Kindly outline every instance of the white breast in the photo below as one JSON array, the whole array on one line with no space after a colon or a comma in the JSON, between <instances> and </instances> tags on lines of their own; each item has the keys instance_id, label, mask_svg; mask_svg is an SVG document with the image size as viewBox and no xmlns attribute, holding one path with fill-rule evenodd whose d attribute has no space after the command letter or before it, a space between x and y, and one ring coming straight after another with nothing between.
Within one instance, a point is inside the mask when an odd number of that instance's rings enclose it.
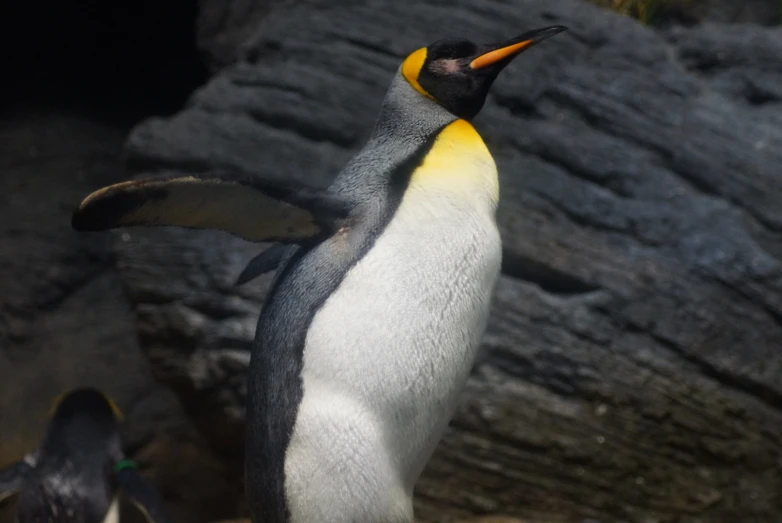
<instances>
[{"instance_id":1,"label":"white breast","mask_svg":"<svg viewBox=\"0 0 782 523\"><path fill-rule=\"evenodd\" d=\"M448 424L470 371L487 319L491 297L500 267L501 247L495 220L496 199L496 173L493 162L471 156L458 161L458 175L439 171L453 168L452 162L434 162L429 171L415 175L394 218L366 256L348 273L344 281L315 316L306 340L303 375L304 396L286 457L286 489L293 522L363 521L404 522L412 520L412 488Z\"/></svg>"},{"instance_id":2,"label":"white breast","mask_svg":"<svg viewBox=\"0 0 782 523\"><path fill-rule=\"evenodd\" d=\"M110 506L104 519L103 523L119 523L120 519L119 518L119 504L118 499L116 496L112 501Z\"/></svg>"}]
</instances>

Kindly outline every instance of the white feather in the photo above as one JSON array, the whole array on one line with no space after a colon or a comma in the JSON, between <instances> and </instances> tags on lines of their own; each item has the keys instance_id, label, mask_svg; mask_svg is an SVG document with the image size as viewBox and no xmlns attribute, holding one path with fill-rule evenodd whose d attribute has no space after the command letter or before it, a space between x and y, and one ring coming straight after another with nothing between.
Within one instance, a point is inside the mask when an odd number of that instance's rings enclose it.
<instances>
[{"instance_id":1,"label":"white feather","mask_svg":"<svg viewBox=\"0 0 782 523\"><path fill-rule=\"evenodd\" d=\"M344 281L316 315L307 336L303 372L304 395L286 457L286 492L293 523L361 522L366 523L411 523L413 487L451 418L474 361L487 320L491 298L501 264L501 243L495 220L497 196L496 168L490 158L455 154L452 162L434 162L437 172L416 173L394 218L364 258L347 275ZM458 165L458 173L438 172Z\"/></svg>"},{"instance_id":2,"label":"white feather","mask_svg":"<svg viewBox=\"0 0 782 523\"><path fill-rule=\"evenodd\" d=\"M119 518L119 505L118 498L114 497L105 517L102 523L119 523L120 519Z\"/></svg>"}]
</instances>

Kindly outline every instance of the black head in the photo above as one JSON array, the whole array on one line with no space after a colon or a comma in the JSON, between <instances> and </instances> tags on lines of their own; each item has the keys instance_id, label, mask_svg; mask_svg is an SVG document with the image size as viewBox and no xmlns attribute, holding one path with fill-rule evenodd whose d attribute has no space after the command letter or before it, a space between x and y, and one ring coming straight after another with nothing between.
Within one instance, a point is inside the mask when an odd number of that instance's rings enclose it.
<instances>
[{"instance_id":1,"label":"black head","mask_svg":"<svg viewBox=\"0 0 782 523\"><path fill-rule=\"evenodd\" d=\"M458 117L470 120L481 110L490 87L500 72L519 54L539 42L566 30L565 26L553 26L531 31L505 42L499 44L479 45L464 39L449 39L441 40L414 52L402 64L402 73L406 80L420 93L434 100Z\"/></svg>"},{"instance_id":2,"label":"black head","mask_svg":"<svg viewBox=\"0 0 782 523\"><path fill-rule=\"evenodd\" d=\"M121 411L109 397L99 390L94 388L78 388L70 391L62 395L55 400L51 410L51 418L48 429L45 445L54 445L58 447L73 444L84 446L99 442L109 443L116 436L119 424L123 418Z\"/></svg>"}]
</instances>

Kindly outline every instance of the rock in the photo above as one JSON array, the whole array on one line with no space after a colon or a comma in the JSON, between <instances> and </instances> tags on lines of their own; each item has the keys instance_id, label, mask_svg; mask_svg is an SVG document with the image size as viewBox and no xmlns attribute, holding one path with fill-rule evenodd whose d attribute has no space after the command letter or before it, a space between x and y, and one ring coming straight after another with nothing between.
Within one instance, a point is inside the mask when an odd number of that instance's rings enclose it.
<instances>
[{"instance_id":1,"label":"rock","mask_svg":"<svg viewBox=\"0 0 782 523\"><path fill-rule=\"evenodd\" d=\"M192 428L164 433L135 453L141 474L156 486L170 509L173 520L182 523L201 522L205 523L236 515L243 511L243 488L228 465L212 452L205 448L205 444ZM128 500L123 498L121 518L124 523L146 523L146 519Z\"/></svg>"},{"instance_id":2,"label":"rock","mask_svg":"<svg viewBox=\"0 0 782 523\"><path fill-rule=\"evenodd\" d=\"M730 0L699 0L691 3L688 9L695 18L702 21L744 23L754 23L766 25L774 25L782 22L782 8L777 0L746 0L742 2L737 2Z\"/></svg>"},{"instance_id":3,"label":"rock","mask_svg":"<svg viewBox=\"0 0 782 523\"><path fill-rule=\"evenodd\" d=\"M131 430L127 439L131 448L151 438L152 434L164 427L150 414L161 410L166 424L186 423L174 395L156 382L138 346L132 311L124 297L121 283L113 266L105 236L80 234L70 229L71 206L93 187L122 177L117 160L125 132L84 117L39 112L3 122L0 132L4 137L0 144L2 198L0 228L3 247L0 251L0 268L3 274L0 285L0 467L38 445L52 400L68 388L93 385L111 394L125 413Z\"/></svg>"},{"instance_id":4,"label":"rock","mask_svg":"<svg viewBox=\"0 0 782 523\"><path fill-rule=\"evenodd\" d=\"M471 378L459 412L417 486L416 510L419 521L443 521L499 512L528 521L724 522L772 519L782 511L782 354L782 185L778 182L782 155L782 32L751 26L710 25L654 32L630 20L575 0L492 2L385 2L353 0L342 2L293 2L275 10L245 60L227 68L194 94L187 108L169 119L151 118L134 129L125 147L129 164L138 175L226 168L267 177L292 177L324 186L365 140L391 77L405 54L448 33L490 42L533 27L562 23L572 30L521 56L499 79L476 126L495 155L501 174L502 199L498 217L505 243L503 273L485 342L487 352ZM237 289L231 285L244 266L263 246L243 242L222 233L160 229L120 231L113 236L118 266L137 315L142 346L158 376L173 388L207 439L224 456L238 462L241 452L247 354L268 278Z\"/></svg>"},{"instance_id":5,"label":"rock","mask_svg":"<svg viewBox=\"0 0 782 523\"><path fill-rule=\"evenodd\" d=\"M457 523L532 523L528 520L523 520L516 518L511 517L495 516L487 516L483 517L468 518L461 520Z\"/></svg>"},{"instance_id":6,"label":"rock","mask_svg":"<svg viewBox=\"0 0 782 523\"><path fill-rule=\"evenodd\" d=\"M708 22L776 25L782 22L782 8L777 0L745 0L741 2L730 0L632 0L628 1L606 0L586 0L592 3L640 19L643 23L656 26L679 25L689 25Z\"/></svg>"},{"instance_id":7,"label":"rock","mask_svg":"<svg viewBox=\"0 0 782 523\"><path fill-rule=\"evenodd\" d=\"M117 159L126 133L121 129L85 115L29 109L0 123L0 239L0 269L4 275L0 280L0 469L40 446L52 401L68 388L94 385L111 395L125 415L123 439L130 454L151 467L165 462L170 471L180 471L180 478L167 497L174 511L191 515L179 521L202 522L195 508L211 517L225 514L227 495L220 491L219 476L202 465L210 451L195 435L174 394L155 380L149 364L139 349L132 311L125 295L104 234L80 234L69 227L73 205L94 187L122 179ZM148 453L147 449L164 444L171 434L190 431L190 439L180 438L170 453ZM0 522L14 521L15 503L9 502L0 507ZM187 460L177 466L170 463L172 453ZM207 482L221 497L208 497ZM182 497L189 497L187 507L182 508ZM147 453L137 457L139 447ZM162 486L171 484L163 477Z\"/></svg>"},{"instance_id":8,"label":"rock","mask_svg":"<svg viewBox=\"0 0 782 523\"><path fill-rule=\"evenodd\" d=\"M185 95L206 78L195 48L196 3L190 0L172 2L87 0L76 9L60 2L31 3L13 2L3 4L0 38L4 50L2 91L4 103L0 125L0 407L0 468L39 445L52 400L68 388L95 385L112 395L126 415L123 434L128 453L153 447L174 432L194 432L174 394L156 381L149 363L140 352L133 316L104 234L80 234L70 228L70 217L75 204L93 188L124 179L119 156L129 128L143 116L180 109ZM188 514L183 498L191 509L184 522L201 523L197 509L207 518L233 514L213 468L201 466L211 456L202 439L190 439L188 462L180 464L180 478L167 497L175 513ZM13 521L13 503L4 503L0 510L0 522ZM157 453L144 463L152 468L165 457ZM219 493L219 497L210 496L209 488ZM198 498L212 504L199 506Z\"/></svg>"},{"instance_id":9,"label":"rock","mask_svg":"<svg viewBox=\"0 0 782 523\"><path fill-rule=\"evenodd\" d=\"M264 23L269 12L275 3L281 3L281 0L201 0L198 4L198 15L196 27L196 35L197 45L208 67L214 71L231 64L242 58L252 47L262 35L265 27Z\"/></svg>"}]
</instances>

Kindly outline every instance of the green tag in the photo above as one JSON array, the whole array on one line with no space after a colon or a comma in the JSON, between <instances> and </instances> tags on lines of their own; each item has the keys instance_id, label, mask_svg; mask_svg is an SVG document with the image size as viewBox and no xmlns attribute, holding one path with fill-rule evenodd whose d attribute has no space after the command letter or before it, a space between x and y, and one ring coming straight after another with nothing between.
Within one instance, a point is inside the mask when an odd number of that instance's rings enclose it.
<instances>
[{"instance_id":1,"label":"green tag","mask_svg":"<svg viewBox=\"0 0 782 523\"><path fill-rule=\"evenodd\" d=\"M125 469L132 468L134 469L138 467L137 466L135 462L131 460L127 459L118 462L114 467L116 472L118 472Z\"/></svg>"}]
</instances>

